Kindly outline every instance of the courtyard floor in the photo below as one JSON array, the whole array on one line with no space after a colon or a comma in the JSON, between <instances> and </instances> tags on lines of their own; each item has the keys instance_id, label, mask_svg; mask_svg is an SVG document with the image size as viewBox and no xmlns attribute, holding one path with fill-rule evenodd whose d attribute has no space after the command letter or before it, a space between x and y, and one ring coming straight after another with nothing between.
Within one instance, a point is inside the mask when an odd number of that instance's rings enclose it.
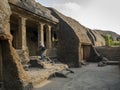
<instances>
[{"instance_id":1,"label":"courtyard floor","mask_svg":"<svg viewBox=\"0 0 120 90\"><path fill-rule=\"evenodd\" d=\"M72 69L75 73L72 74L72 73L68 75L68 78L61 78L59 77L53 78L50 80L46 81L42 84L35 87L33 90L120 90L120 70L118 66L116 65L108 65L104 67L98 67L97 64L93 63L90 64L86 66L81 67L83 68L72 68Z\"/></svg>"}]
</instances>

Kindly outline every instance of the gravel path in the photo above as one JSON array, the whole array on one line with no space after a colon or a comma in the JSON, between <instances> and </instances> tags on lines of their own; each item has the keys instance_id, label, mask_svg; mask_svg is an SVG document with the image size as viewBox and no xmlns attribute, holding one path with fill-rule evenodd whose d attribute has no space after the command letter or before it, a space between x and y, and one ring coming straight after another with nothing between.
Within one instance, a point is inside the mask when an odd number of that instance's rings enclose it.
<instances>
[{"instance_id":1,"label":"gravel path","mask_svg":"<svg viewBox=\"0 0 120 90\"><path fill-rule=\"evenodd\" d=\"M71 69L76 73L72 74L70 74L69 73L68 78L54 78L48 81L50 83L46 83L48 84L41 86L43 87L37 87L33 90L120 90L120 76L119 67L117 66L110 66L110 65L103 67L97 67L97 64L90 64L86 66L84 66L81 68L75 68Z\"/></svg>"}]
</instances>

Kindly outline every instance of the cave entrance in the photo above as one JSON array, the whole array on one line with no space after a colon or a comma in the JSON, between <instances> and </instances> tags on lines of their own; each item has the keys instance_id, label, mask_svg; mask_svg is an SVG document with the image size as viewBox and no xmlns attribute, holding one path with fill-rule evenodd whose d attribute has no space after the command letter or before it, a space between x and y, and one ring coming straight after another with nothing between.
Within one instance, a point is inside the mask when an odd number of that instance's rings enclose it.
<instances>
[{"instance_id":1,"label":"cave entrance","mask_svg":"<svg viewBox=\"0 0 120 90\"><path fill-rule=\"evenodd\" d=\"M21 43L22 45L21 38L22 38L21 35L21 31L19 29L19 20L20 20L18 16L13 14L10 16L10 33L12 34L13 38L12 44L15 49L21 49L22 47L22 46Z\"/></svg>"},{"instance_id":2,"label":"cave entrance","mask_svg":"<svg viewBox=\"0 0 120 90\"><path fill-rule=\"evenodd\" d=\"M51 42L52 46L53 47L57 47L58 37L57 32L53 27L51 30L51 38L52 44Z\"/></svg>"},{"instance_id":3,"label":"cave entrance","mask_svg":"<svg viewBox=\"0 0 120 90\"><path fill-rule=\"evenodd\" d=\"M4 76L7 76L5 75L6 73L6 69L8 68L5 68L6 64L7 66L9 62L6 62L8 60L9 61L9 56L8 52L9 54L8 45L8 41L6 40L1 40L0 43L0 90L4 90L2 89L6 87L3 86L5 86L5 82L6 78L9 78ZM7 73L7 75L8 75L8 74Z\"/></svg>"},{"instance_id":4,"label":"cave entrance","mask_svg":"<svg viewBox=\"0 0 120 90\"><path fill-rule=\"evenodd\" d=\"M90 45L82 45L81 48L81 60L83 60L88 61L90 57L91 47Z\"/></svg>"},{"instance_id":5,"label":"cave entrance","mask_svg":"<svg viewBox=\"0 0 120 90\"><path fill-rule=\"evenodd\" d=\"M37 56L38 54L38 24L35 22L31 20L27 20L26 23L26 32L27 44L29 52L29 55L32 56Z\"/></svg>"},{"instance_id":6,"label":"cave entrance","mask_svg":"<svg viewBox=\"0 0 120 90\"><path fill-rule=\"evenodd\" d=\"M43 36L44 40L44 44L46 48L47 46L47 37L48 39L47 34L47 26L45 25L43 30L43 34L44 38Z\"/></svg>"}]
</instances>

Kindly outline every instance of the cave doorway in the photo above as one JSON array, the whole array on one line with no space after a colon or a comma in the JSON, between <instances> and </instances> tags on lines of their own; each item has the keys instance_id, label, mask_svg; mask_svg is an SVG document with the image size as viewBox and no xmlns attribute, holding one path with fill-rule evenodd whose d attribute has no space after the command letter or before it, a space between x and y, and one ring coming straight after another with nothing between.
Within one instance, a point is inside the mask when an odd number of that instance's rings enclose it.
<instances>
[{"instance_id":1,"label":"cave doorway","mask_svg":"<svg viewBox=\"0 0 120 90\"><path fill-rule=\"evenodd\" d=\"M82 45L81 48L81 60L89 61L90 57L91 50L91 46L89 45Z\"/></svg>"},{"instance_id":2,"label":"cave doorway","mask_svg":"<svg viewBox=\"0 0 120 90\"><path fill-rule=\"evenodd\" d=\"M56 34L58 34L56 30L53 28L51 30L51 39L52 43L51 43L53 48L56 47L57 47L58 41L58 35Z\"/></svg>"},{"instance_id":3,"label":"cave doorway","mask_svg":"<svg viewBox=\"0 0 120 90\"><path fill-rule=\"evenodd\" d=\"M43 40L45 47L47 47L47 37L48 39L47 34L47 25L44 25L43 34L44 42Z\"/></svg>"},{"instance_id":4,"label":"cave doorway","mask_svg":"<svg viewBox=\"0 0 120 90\"><path fill-rule=\"evenodd\" d=\"M27 46L29 51L29 55L32 56L37 56L38 54L38 26L37 22L31 20L27 20L26 23L26 34L27 42Z\"/></svg>"},{"instance_id":5,"label":"cave doorway","mask_svg":"<svg viewBox=\"0 0 120 90\"><path fill-rule=\"evenodd\" d=\"M12 44L15 49L22 49L22 42L21 37L22 39L21 34L21 30L19 29L20 27L19 26L19 22L20 18L16 15L12 14L10 17L10 33L12 34L13 38Z\"/></svg>"},{"instance_id":6,"label":"cave doorway","mask_svg":"<svg viewBox=\"0 0 120 90\"><path fill-rule=\"evenodd\" d=\"M8 44L8 40L0 40L0 90L4 90L2 89L7 87L4 86L6 85L6 81L8 78L9 77L5 77L10 74L10 73L5 70L7 70L9 69L5 67L10 65L7 65L11 63L9 63L10 59L9 61L10 57L10 55L9 57L10 53ZM9 74L8 75L8 73L9 73Z\"/></svg>"}]
</instances>

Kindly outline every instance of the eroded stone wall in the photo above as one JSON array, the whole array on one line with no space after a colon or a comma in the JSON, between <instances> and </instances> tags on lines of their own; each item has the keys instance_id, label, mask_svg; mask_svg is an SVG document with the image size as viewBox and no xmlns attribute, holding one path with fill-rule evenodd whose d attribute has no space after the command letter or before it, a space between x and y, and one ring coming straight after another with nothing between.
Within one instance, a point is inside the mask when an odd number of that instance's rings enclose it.
<instances>
[{"instance_id":1,"label":"eroded stone wall","mask_svg":"<svg viewBox=\"0 0 120 90\"><path fill-rule=\"evenodd\" d=\"M55 17L59 19L59 23L58 36L57 52L57 53L59 61L64 62L62 63L66 63L71 67L79 67L79 42L80 44L79 40L78 36L77 36L72 27L57 14L53 11L52 12L52 13Z\"/></svg>"},{"instance_id":2,"label":"eroded stone wall","mask_svg":"<svg viewBox=\"0 0 120 90\"><path fill-rule=\"evenodd\" d=\"M0 3L0 29L1 27L0 32L4 30L4 32L5 30L7 34L9 27L9 17L11 13L10 6L9 8L8 0L2 0L4 1L1 0Z\"/></svg>"},{"instance_id":3,"label":"eroded stone wall","mask_svg":"<svg viewBox=\"0 0 120 90\"><path fill-rule=\"evenodd\" d=\"M11 41L5 40L1 41L0 43L2 43L2 51L3 55L2 53L3 60L2 58L3 62L3 81L5 90L22 90L23 87L28 84L29 80L29 78L23 68L21 64L20 59L15 50L12 46Z\"/></svg>"},{"instance_id":4,"label":"eroded stone wall","mask_svg":"<svg viewBox=\"0 0 120 90\"><path fill-rule=\"evenodd\" d=\"M115 47L95 47L98 53L102 56L107 58L111 61L120 61L120 47L119 46L117 47L113 46Z\"/></svg>"},{"instance_id":5,"label":"eroded stone wall","mask_svg":"<svg viewBox=\"0 0 120 90\"><path fill-rule=\"evenodd\" d=\"M1 52L0 55L2 58L3 63L2 64L3 68L2 73L3 85L5 89L6 90L22 90L24 86L28 84L30 81L28 80L30 80L23 68L22 63L21 65L20 59L18 55L12 45L12 35L10 33L9 21L11 13L10 7L7 0L0 0L0 41L2 54Z\"/></svg>"},{"instance_id":6,"label":"eroded stone wall","mask_svg":"<svg viewBox=\"0 0 120 90\"><path fill-rule=\"evenodd\" d=\"M96 31L92 31L92 30L80 24L80 23L73 19L65 16L56 10L51 8L49 8L51 11L52 15L56 17L58 20L59 18L59 25L58 23L59 29L59 43L58 52L58 56L60 56L60 60L63 60L61 61L66 62L70 64L73 63L73 65L79 65L80 62L85 59L89 61L91 61L93 58L94 60L95 52L93 48L95 48L91 46L93 45L98 46L103 46L105 45L105 41L103 37L97 32ZM71 64L70 66L72 66Z\"/></svg>"}]
</instances>

